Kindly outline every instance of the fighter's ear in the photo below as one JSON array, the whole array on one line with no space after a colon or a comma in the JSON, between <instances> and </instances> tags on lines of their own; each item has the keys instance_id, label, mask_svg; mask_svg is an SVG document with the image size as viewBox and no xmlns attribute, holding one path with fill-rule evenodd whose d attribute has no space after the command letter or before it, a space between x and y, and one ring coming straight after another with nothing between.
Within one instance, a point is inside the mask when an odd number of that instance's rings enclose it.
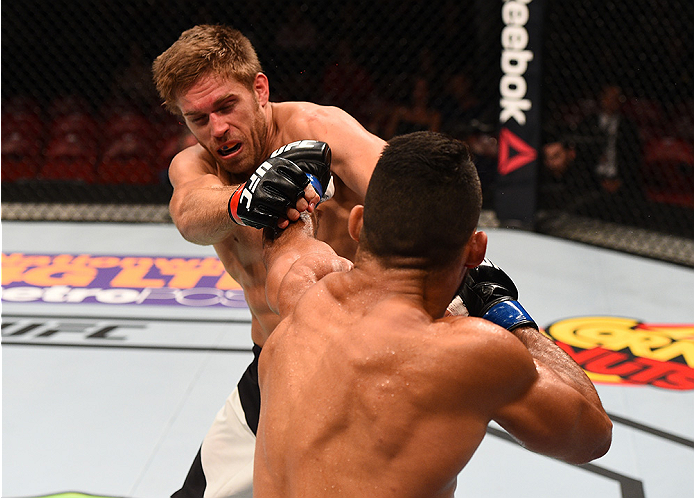
<instances>
[{"instance_id":1,"label":"fighter's ear","mask_svg":"<svg viewBox=\"0 0 694 498\"><path fill-rule=\"evenodd\" d=\"M364 205L356 205L351 211L349 216L348 223L348 231L351 238L357 242L359 242L360 235L363 224L363 219Z\"/></svg>"},{"instance_id":2,"label":"fighter's ear","mask_svg":"<svg viewBox=\"0 0 694 498\"><path fill-rule=\"evenodd\" d=\"M268 79L265 74L261 73L257 73L254 81L253 88L259 103L262 106L266 105L269 100L269 83Z\"/></svg>"},{"instance_id":3,"label":"fighter's ear","mask_svg":"<svg viewBox=\"0 0 694 498\"><path fill-rule=\"evenodd\" d=\"M468 253L465 265L468 268L473 268L479 266L484 259L486 252L488 238L486 233L482 231L475 231L468 242Z\"/></svg>"}]
</instances>

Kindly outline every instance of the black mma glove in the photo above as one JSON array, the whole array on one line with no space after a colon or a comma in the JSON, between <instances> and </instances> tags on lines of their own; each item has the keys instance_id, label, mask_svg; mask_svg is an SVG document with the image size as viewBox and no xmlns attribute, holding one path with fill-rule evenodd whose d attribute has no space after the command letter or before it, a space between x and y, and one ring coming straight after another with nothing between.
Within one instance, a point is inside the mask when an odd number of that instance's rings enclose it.
<instances>
[{"instance_id":1,"label":"black mma glove","mask_svg":"<svg viewBox=\"0 0 694 498\"><path fill-rule=\"evenodd\" d=\"M468 271L457 293L461 298L470 316L479 317L486 319L510 331L520 326L538 328L535 322L517 300L518 292L514 283L502 269L485 259L482 264Z\"/></svg>"},{"instance_id":2,"label":"black mma glove","mask_svg":"<svg viewBox=\"0 0 694 498\"><path fill-rule=\"evenodd\" d=\"M279 218L285 217L288 208L296 205L297 201L304 195L304 191L310 180L306 173L295 163L282 157L271 157L260 165L246 183L238 187L229 199L228 206L228 212L231 219L239 225L257 228L266 228L276 229Z\"/></svg>"},{"instance_id":3,"label":"black mma glove","mask_svg":"<svg viewBox=\"0 0 694 498\"><path fill-rule=\"evenodd\" d=\"M320 197L322 202L332 197L334 190L330 171L331 159L331 150L328 144L324 142L313 140L301 140L282 146L271 154L270 158L279 157L290 160L296 164L308 175L312 185Z\"/></svg>"},{"instance_id":4,"label":"black mma glove","mask_svg":"<svg viewBox=\"0 0 694 498\"><path fill-rule=\"evenodd\" d=\"M304 190L309 181L323 202L333 196L334 189L330 172L331 150L327 143L313 140L302 140L285 145L273 152L268 160L261 164L251 177L248 182L238 187L231 197L228 204L228 213L232 220L238 224L258 228L269 228L276 229L279 218L286 216L287 208L295 206L297 201L304 195Z\"/></svg>"}]
</instances>

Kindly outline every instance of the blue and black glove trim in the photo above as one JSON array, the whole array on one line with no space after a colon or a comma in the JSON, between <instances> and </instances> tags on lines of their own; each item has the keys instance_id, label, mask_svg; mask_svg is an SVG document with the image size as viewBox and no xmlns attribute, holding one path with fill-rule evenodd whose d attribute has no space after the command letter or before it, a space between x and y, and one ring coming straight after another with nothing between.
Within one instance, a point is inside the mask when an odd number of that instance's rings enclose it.
<instances>
[{"instance_id":1,"label":"blue and black glove trim","mask_svg":"<svg viewBox=\"0 0 694 498\"><path fill-rule=\"evenodd\" d=\"M518 301L518 292L514 283L502 269L485 259L482 264L468 271L457 293L461 297L470 316L479 317L486 319L508 330L512 330L519 327L530 327L538 329L537 324Z\"/></svg>"}]
</instances>

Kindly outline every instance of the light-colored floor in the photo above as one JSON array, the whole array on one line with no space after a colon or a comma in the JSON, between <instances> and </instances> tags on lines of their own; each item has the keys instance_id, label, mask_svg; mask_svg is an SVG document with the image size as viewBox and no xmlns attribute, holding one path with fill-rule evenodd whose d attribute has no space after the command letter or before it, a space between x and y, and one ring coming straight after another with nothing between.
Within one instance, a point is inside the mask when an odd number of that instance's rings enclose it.
<instances>
[{"instance_id":1,"label":"light-colored floor","mask_svg":"<svg viewBox=\"0 0 694 498\"><path fill-rule=\"evenodd\" d=\"M3 222L2 227L3 269L2 348L2 496L7 498L45 495L71 491L110 496L145 498L167 496L179 487L211 421L250 360L249 314L236 290L209 259L214 257L213 249L186 243L172 225ZM543 328L582 355L586 369L593 371L603 403L615 422L613 446L606 456L584 467L572 466L523 450L495 425L459 479L456 497L640 497L657 498L694 496L694 270L525 232L490 228L488 257L507 271L517 283L521 301ZM47 260L29 257L67 255L46 269Z\"/></svg>"}]
</instances>

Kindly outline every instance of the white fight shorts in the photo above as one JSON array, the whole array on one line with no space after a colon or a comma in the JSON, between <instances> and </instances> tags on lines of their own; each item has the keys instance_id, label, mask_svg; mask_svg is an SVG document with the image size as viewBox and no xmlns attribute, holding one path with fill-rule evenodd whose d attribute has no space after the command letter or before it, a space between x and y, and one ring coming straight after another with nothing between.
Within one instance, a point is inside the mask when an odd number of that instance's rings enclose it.
<instances>
[{"instance_id":1,"label":"white fight shorts","mask_svg":"<svg viewBox=\"0 0 694 498\"><path fill-rule=\"evenodd\" d=\"M219 412L206 436L186 478L183 487L171 496L173 498L252 498L253 461L260 406L260 395L257 379L257 370L258 358L261 350L260 346L253 346L254 360L243 375L237 387L227 399L225 404Z\"/></svg>"}]
</instances>

